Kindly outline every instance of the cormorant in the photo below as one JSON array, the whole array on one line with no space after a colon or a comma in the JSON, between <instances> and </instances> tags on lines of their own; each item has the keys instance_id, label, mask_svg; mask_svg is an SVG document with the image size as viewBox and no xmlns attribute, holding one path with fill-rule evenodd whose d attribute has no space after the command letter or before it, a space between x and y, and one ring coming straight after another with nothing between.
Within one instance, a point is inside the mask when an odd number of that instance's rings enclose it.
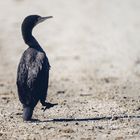
<instances>
[{"instance_id":1,"label":"cormorant","mask_svg":"<svg viewBox=\"0 0 140 140\"><path fill-rule=\"evenodd\" d=\"M32 35L32 31L35 26L39 23L44 21L49 18L52 18L52 16L44 17L42 17L38 15L29 15L31 16L27 16L24 20L21 27L22 33L23 38L25 43L29 46L24 52L20 60L20 62L18 66L17 75L17 87L19 99L23 106L23 120L27 120L25 121L31 120L33 112L34 109L38 102L39 100L44 107L45 105L45 109L52 107L57 104L53 104L46 102L45 102L47 94L48 87L49 73L50 65L47 57L46 54L37 41Z\"/></svg>"}]
</instances>

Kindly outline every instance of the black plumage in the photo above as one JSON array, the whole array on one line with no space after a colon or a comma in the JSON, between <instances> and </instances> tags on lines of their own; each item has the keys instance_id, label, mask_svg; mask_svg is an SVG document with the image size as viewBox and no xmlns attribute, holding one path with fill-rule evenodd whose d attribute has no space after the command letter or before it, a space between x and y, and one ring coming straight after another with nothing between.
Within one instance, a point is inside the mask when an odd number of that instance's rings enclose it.
<instances>
[{"instance_id":1,"label":"black plumage","mask_svg":"<svg viewBox=\"0 0 140 140\"><path fill-rule=\"evenodd\" d=\"M25 50L20 60L20 62L18 66L17 75L17 86L19 98L20 101L23 105L23 119L26 120L31 120L31 119L33 112L34 109L38 102L39 100L43 106L46 106L46 108L49 108L55 105L47 102L45 102L47 94L49 77L49 73L50 65L47 57L46 54L37 41L33 36L32 33L33 28L39 23L51 17L43 17L36 15L31 15L27 17L26 17L23 22L22 25L21 30L22 28L22 35L25 42L29 47Z\"/></svg>"}]
</instances>

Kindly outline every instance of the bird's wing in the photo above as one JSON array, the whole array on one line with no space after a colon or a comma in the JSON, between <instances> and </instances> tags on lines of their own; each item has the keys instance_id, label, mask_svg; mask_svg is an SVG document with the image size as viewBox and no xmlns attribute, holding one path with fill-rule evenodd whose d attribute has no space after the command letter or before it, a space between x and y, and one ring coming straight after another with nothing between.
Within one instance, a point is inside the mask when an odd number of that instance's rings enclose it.
<instances>
[{"instance_id":1,"label":"bird's wing","mask_svg":"<svg viewBox=\"0 0 140 140\"><path fill-rule=\"evenodd\" d=\"M28 100L27 102L28 97L27 93L28 91L27 82L26 84L28 75L28 70L25 62L24 59L21 58L20 62L18 66L17 75L17 87L19 99L20 100L22 104L28 104Z\"/></svg>"},{"instance_id":2,"label":"bird's wing","mask_svg":"<svg viewBox=\"0 0 140 140\"><path fill-rule=\"evenodd\" d=\"M43 58L39 56L32 64L33 65L30 65L28 72L27 84L29 88L31 93L32 93L32 97L36 98L34 99L37 100L35 99L40 99L41 103L45 101L47 93L48 86L49 70L49 66L50 68L48 61L45 56Z\"/></svg>"},{"instance_id":3,"label":"bird's wing","mask_svg":"<svg viewBox=\"0 0 140 140\"><path fill-rule=\"evenodd\" d=\"M42 106L45 102L47 95L48 85L49 79L49 75L50 65L48 60L46 56L45 56L44 60L43 58L42 69L40 75L41 79L40 86L40 101L42 104Z\"/></svg>"},{"instance_id":4,"label":"bird's wing","mask_svg":"<svg viewBox=\"0 0 140 140\"><path fill-rule=\"evenodd\" d=\"M19 98L21 102L22 103L26 105L32 104L36 104L40 98L42 101L46 99L47 90L48 86L48 77L49 65L48 61L45 60L47 59L37 59L39 58L35 59L27 65L25 65L25 63L21 61L20 65L19 63L18 72L17 83Z\"/></svg>"}]
</instances>

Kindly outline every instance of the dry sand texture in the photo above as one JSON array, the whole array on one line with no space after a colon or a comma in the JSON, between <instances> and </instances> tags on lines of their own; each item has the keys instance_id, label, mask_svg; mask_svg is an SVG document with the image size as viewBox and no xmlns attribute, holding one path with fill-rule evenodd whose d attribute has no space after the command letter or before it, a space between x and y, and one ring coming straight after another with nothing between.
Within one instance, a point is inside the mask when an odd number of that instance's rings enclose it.
<instances>
[{"instance_id":1,"label":"dry sand texture","mask_svg":"<svg viewBox=\"0 0 140 140\"><path fill-rule=\"evenodd\" d=\"M140 0L51 0L1 0L0 5L0 92L0 139L4 140L9 139L13 140L18 139L32 139L37 140L41 139L52 140L68 140L72 139L79 140L91 140L96 139L115 140L132 139L136 140L140 139ZM49 58L51 66L48 100L59 105L43 113L40 103L37 106L33 116L41 121L30 123L23 122L21 117L22 109L17 97L16 85L15 82L17 65L22 53L27 46L24 43L21 36L20 28L23 18L30 14L38 14L44 16L52 15L55 17L37 26L34 30L34 34L46 52Z\"/></svg>"}]
</instances>

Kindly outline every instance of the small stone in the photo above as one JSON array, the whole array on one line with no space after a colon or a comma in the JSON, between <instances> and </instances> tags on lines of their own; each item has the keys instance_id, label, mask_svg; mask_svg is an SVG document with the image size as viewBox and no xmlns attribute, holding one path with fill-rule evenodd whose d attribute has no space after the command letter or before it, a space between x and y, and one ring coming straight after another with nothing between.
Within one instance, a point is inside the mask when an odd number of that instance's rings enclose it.
<instances>
[{"instance_id":1,"label":"small stone","mask_svg":"<svg viewBox=\"0 0 140 140\"><path fill-rule=\"evenodd\" d=\"M66 92L64 91L57 91L57 94L64 94Z\"/></svg>"},{"instance_id":2,"label":"small stone","mask_svg":"<svg viewBox=\"0 0 140 140\"><path fill-rule=\"evenodd\" d=\"M140 110L140 107L139 107L135 110L138 111Z\"/></svg>"},{"instance_id":3,"label":"small stone","mask_svg":"<svg viewBox=\"0 0 140 140\"><path fill-rule=\"evenodd\" d=\"M79 125L78 121L77 123L76 121L75 125Z\"/></svg>"},{"instance_id":4,"label":"small stone","mask_svg":"<svg viewBox=\"0 0 140 140\"><path fill-rule=\"evenodd\" d=\"M10 118L13 118L13 116L10 116Z\"/></svg>"}]
</instances>

